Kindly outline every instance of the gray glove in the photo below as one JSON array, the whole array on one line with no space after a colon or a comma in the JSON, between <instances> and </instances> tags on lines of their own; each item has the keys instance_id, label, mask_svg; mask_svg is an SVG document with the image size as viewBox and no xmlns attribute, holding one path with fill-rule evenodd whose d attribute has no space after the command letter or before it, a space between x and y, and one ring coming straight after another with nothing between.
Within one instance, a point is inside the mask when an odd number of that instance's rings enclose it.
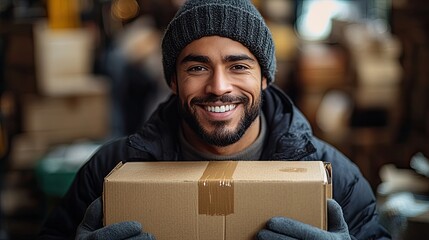
<instances>
[{"instance_id":1,"label":"gray glove","mask_svg":"<svg viewBox=\"0 0 429 240\"><path fill-rule=\"evenodd\" d=\"M272 218L267 222L266 229L261 230L257 235L256 239L261 240L295 240L299 239L304 240L350 240L351 238L349 234L348 227L344 219L342 210L339 204L335 200L329 199L327 203L328 207L328 231L322 230L313 226L289 218L281 217L276 217Z\"/></svg>"},{"instance_id":2,"label":"gray glove","mask_svg":"<svg viewBox=\"0 0 429 240\"><path fill-rule=\"evenodd\" d=\"M102 220L103 216L102 207L102 201L100 197L99 197L89 205L87 209L83 219L81 223L77 228L76 237L77 240L123 240L155 240L155 237L148 233L144 233L142 230L142 225L138 222L130 221L117 223L103 227Z\"/></svg>"}]
</instances>

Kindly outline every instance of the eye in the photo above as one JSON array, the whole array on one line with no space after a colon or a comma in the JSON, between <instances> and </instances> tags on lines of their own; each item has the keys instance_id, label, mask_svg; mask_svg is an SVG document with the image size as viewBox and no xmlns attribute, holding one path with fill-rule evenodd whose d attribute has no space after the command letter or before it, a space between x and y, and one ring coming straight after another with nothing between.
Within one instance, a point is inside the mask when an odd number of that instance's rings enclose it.
<instances>
[{"instance_id":1,"label":"eye","mask_svg":"<svg viewBox=\"0 0 429 240\"><path fill-rule=\"evenodd\" d=\"M197 72L206 71L207 69L205 67L201 66L191 66L193 67L189 67L187 70L187 72Z\"/></svg>"},{"instance_id":2,"label":"eye","mask_svg":"<svg viewBox=\"0 0 429 240\"><path fill-rule=\"evenodd\" d=\"M233 70L246 70L250 68L245 65L237 64L239 65L234 65L230 68Z\"/></svg>"}]
</instances>

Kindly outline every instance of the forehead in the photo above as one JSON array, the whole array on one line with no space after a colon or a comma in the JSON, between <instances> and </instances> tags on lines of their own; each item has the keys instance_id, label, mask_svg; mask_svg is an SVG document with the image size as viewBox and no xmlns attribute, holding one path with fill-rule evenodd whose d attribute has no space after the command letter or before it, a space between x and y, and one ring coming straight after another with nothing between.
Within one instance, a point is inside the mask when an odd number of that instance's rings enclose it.
<instances>
[{"instance_id":1,"label":"forehead","mask_svg":"<svg viewBox=\"0 0 429 240\"><path fill-rule=\"evenodd\" d=\"M255 56L251 52L249 49L239 42L233 40L229 38L217 36L206 36L208 37L203 37L192 42L185 47L180 53L178 59L178 63L183 58L188 55L193 54L199 55L216 57L217 56L222 57L230 55L241 55L245 54L256 60Z\"/></svg>"}]
</instances>

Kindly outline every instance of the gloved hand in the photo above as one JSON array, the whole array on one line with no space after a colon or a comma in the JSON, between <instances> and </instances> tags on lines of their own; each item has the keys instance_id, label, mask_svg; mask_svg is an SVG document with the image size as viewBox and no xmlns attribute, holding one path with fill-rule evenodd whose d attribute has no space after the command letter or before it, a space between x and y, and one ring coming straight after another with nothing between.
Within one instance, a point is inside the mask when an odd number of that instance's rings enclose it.
<instances>
[{"instance_id":1,"label":"gloved hand","mask_svg":"<svg viewBox=\"0 0 429 240\"><path fill-rule=\"evenodd\" d=\"M328 231L322 230L313 226L289 218L281 217L276 217L272 218L267 222L266 229L261 230L257 235L256 239L261 240L298 240L296 239L305 240L350 240L351 238L349 234L348 227L344 219L342 210L339 204L334 199L328 199L327 205L328 207Z\"/></svg>"},{"instance_id":2,"label":"gloved hand","mask_svg":"<svg viewBox=\"0 0 429 240\"><path fill-rule=\"evenodd\" d=\"M76 234L76 240L126 240L155 240L154 236L148 233L143 232L141 224L138 222L130 221L117 223L103 227L102 220L103 214L102 209L102 201L100 197L99 197L89 205L87 209L83 219L80 225L78 226Z\"/></svg>"}]
</instances>

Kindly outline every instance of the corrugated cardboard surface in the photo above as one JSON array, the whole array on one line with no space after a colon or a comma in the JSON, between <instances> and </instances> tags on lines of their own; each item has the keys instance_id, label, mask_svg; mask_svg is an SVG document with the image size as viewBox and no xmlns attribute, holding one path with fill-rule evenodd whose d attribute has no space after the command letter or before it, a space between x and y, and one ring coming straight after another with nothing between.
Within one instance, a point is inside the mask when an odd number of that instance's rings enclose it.
<instances>
[{"instance_id":1,"label":"corrugated cardboard surface","mask_svg":"<svg viewBox=\"0 0 429 240\"><path fill-rule=\"evenodd\" d=\"M275 216L287 216L323 229L326 228L326 200L329 188L327 172L323 162L281 161L240 161L233 164L235 168L231 177L216 170L221 176L217 183L227 186L226 182L230 181L233 192L232 202L233 206L233 213L222 214L222 209L213 215L199 214L199 194L204 186L200 184L206 170L219 162L150 162L128 163L119 166L108 175L105 179L103 196L105 224L110 224L122 221L136 220L141 222L145 231L154 234L157 240L170 239L205 239L224 239L229 240L252 239L259 230L263 228L267 220ZM231 162L220 162L227 168L231 168ZM210 196L214 198L219 198L218 193L214 192Z\"/></svg>"}]
</instances>

